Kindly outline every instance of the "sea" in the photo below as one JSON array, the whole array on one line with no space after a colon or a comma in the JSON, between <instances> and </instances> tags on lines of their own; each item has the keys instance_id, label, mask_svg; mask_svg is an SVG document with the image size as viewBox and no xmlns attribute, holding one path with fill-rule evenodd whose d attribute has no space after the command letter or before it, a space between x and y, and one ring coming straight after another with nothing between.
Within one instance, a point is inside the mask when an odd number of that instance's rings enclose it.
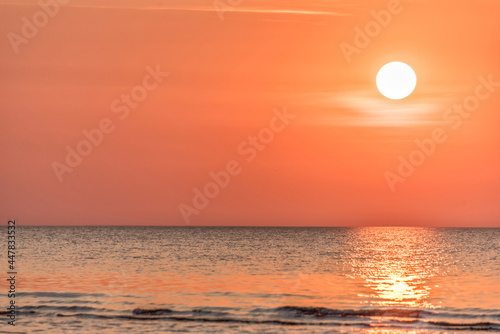
<instances>
[{"instance_id":1,"label":"sea","mask_svg":"<svg viewBox=\"0 0 500 334\"><path fill-rule=\"evenodd\" d=\"M5 248L0 285L1 333L373 333L473 333L500 332L500 228L326 227L164 227L138 226L128 227L108 226L16 226L16 326L8 325L7 233L0 233L0 245Z\"/></svg>"}]
</instances>

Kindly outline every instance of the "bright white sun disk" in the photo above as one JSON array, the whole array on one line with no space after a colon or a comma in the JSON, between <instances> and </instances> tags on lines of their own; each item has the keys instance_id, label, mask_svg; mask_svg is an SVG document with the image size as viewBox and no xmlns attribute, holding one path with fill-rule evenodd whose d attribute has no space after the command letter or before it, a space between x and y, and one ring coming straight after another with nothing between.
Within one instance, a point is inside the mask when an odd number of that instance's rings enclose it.
<instances>
[{"instance_id":1,"label":"bright white sun disk","mask_svg":"<svg viewBox=\"0 0 500 334\"><path fill-rule=\"evenodd\" d=\"M403 99L412 93L416 86L417 79L414 70L408 65L401 62L392 62L383 66L379 71L376 78L377 87L382 95L391 99Z\"/></svg>"}]
</instances>

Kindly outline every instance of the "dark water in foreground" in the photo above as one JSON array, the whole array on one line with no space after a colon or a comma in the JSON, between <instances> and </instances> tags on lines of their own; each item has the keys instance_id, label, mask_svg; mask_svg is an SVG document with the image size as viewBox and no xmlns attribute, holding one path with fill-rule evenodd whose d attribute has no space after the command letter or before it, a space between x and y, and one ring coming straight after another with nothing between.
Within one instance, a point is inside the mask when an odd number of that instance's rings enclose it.
<instances>
[{"instance_id":1,"label":"dark water in foreground","mask_svg":"<svg viewBox=\"0 0 500 334\"><path fill-rule=\"evenodd\" d=\"M17 302L19 306L15 331L3 316L0 332L95 333L428 333L469 333L500 332L500 229L394 228L232 228L225 227L17 227ZM3 311L9 300L3 292L0 299ZM7 291L7 281L2 279L0 289ZM1 244L6 245L6 232L0 235ZM8 271L4 262L2 272Z\"/></svg>"}]
</instances>

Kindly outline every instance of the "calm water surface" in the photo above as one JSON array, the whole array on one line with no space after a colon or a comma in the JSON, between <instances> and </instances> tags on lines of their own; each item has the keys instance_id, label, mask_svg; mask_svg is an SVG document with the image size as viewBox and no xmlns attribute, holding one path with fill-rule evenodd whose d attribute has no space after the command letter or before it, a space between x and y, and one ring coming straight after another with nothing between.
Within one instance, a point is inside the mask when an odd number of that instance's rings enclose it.
<instances>
[{"instance_id":1,"label":"calm water surface","mask_svg":"<svg viewBox=\"0 0 500 334\"><path fill-rule=\"evenodd\" d=\"M469 333L500 332L500 229L404 228L288 228L176 227L24 227L17 227L18 263L17 300L19 306L15 330L8 328L4 317L0 332L34 333L38 331L52 333L301 333ZM3 292L0 297L1 305L7 305L7 296ZM6 245L6 232L0 235L1 245ZM7 291L7 281L1 280L0 289Z\"/></svg>"}]
</instances>

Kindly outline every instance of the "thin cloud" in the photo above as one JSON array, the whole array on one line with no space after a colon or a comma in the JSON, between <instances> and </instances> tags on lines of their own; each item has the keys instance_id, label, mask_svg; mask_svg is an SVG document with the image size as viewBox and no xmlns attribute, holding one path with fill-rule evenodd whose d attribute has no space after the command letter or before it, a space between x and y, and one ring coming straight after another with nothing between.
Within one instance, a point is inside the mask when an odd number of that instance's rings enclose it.
<instances>
[{"instance_id":1,"label":"thin cloud","mask_svg":"<svg viewBox=\"0 0 500 334\"><path fill-rule=\"evenodd\" d=\"M162 5L157 3L153 4L132 2L128 3L103 4L90 1L81 1L75 0L62 5L63 7L78 8L113 9L122 9L143 10L152 11L156 10L171 11L182 11L207 12L218 13L212 2L206 2L210 5L199 6L198 4L178 6L168 4ZM314 10L294 9L292 5L285 8L271 5L256 6L250 7L242 3L241 5L237 6L228 7L227 12L235 13L258 14L274 14L307 15L342 16L350 15L347 10L344 12L340 11ZM38 3L30 1L21 2L5 1L0 0L0 5L13 6L38 6Z\"/></svg>"}]
</instances>

